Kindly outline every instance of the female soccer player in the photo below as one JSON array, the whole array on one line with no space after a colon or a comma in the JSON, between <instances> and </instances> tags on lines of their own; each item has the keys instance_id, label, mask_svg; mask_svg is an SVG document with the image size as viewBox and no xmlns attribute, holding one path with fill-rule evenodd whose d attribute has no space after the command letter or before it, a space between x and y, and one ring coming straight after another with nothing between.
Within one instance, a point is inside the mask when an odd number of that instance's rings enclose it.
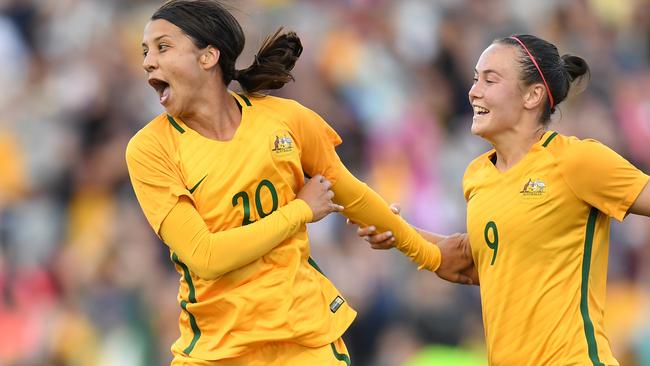
<instances>
[{"instance_id":1,"label":"female soccer player","mask_svg":"<svg viewBox=\"0 0 650 366\"><path fill-rule=\"evenodd\" d=\"M484 324L490 365L518 366L551 365L617 365L604 330L603 319L609 239L610 216L621 221L630 213L650 216L650 192L649 177L616 153L597 141L564 136L547 129L550 117L567 95L571 86L589 73L587 63L581 58L569 55L560 56L554 45L532 35L519 35L496 40L481 55L476 65L474 83L469 92L469 99L474 111L472 132L491 143L495 148L478 157L468 166L462 183L467 204L467 225L472 256L480 281ZM358 230L377 248L391 247L391 235L367 229Z\"/></svg>"},{"instance_id":2,"label":"female soccer player","mask_svg":"<svg viewBox=\"0 0 650 366\"><path fill-rule=\"evenodd\" d=\"M262 95L260 91L279 88L292 78L290 72L303 49L297 34L278 32L266 40L248 69L235 70L235 62L244 47L244 33L234 17L214 0L173 0L158 8L145 28L143 39L144 67L150 84L157 92L165 111L132 137L125 155L135 194L151 227L170 248L171 257L181 276L178 297L182 310L179 320L181 335L172 347L173 365L221 366L226 365L339 365L351 363L341 336L356 316L343 297L310 258L306 224L345 207L344 214L360 223L370 222L395 233L397 246L416 262L444 278L456 273L454 252L446 254L448 240L435 245L427 242L401 218L392 214L380 197L346 171L334 149L342 140L316 113L291 100ZM246 91L241 96L228 90L227 85L236 79ZM315 177L305 185L304 175Z\"/></svg>"}]
</instances>

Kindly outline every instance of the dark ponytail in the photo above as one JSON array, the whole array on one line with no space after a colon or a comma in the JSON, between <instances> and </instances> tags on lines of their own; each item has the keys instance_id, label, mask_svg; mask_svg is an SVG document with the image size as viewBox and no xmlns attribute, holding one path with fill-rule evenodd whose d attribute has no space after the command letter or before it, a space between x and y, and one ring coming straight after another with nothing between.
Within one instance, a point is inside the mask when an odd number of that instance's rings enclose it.
<instances>
[{"instance_id":1,"label":"dark ponytail","mask_svg":"<svg viewBox=\"0 0 650 366\"><path fill-rule=\"evenodd\" d=\"M580 57L566 54L561 57L555 45L535 36L529 35L515 35L499 39L493 43L515 46L521 50L519 60L521 68L521 80L527 85L546 82L552 98L547 98L540 121L544 124L550 123L550 116L555 112L556 108L567 96L572 86L582 82L584 76L589 76L590 72L586 61Z\"/></svg>"},{"instance_id":2,"label":"dark ponytail","mask_svg":"<svg viewBox=\"0 0 650 366\"><path fill-rule=\"evenodd\" d=\"M170 0L165 3L152 15L151 20L162 19L166 20L180 28L193 42L200 50L211 45L220 51L219 64L223 81L226 86L233 80L238 80L245 92L252 94L265 90L281 88L284 84L294 79L290 73L302 51L302 46L299 38L294 32L282 33L282 27L272 36L267 38L255 58L254 62L250 67L239 71L235 70L235 64L236 60L243 50L245 42L244 34L240 25L233 15L217 0Z\"/></svg>"},{"instance_id":3,"label":"dark ponytail","mask_svg":"<svg viewBox=\"0 0 650 366\"><path fill-rule=\"evenodd\" d=\"M583 58L568 54L566 54L561 56L564 68L569 76L571 83L576 82L580 82L585 75L589 76L590 71L588 66L586 62Z\"/></svg>"},{"instance_id":4,"label":"dark ponytail","mask_svg":"<svg viewBox=\"0 0 650 366\"><path fill-rule=\"evenodd\" d=\"M283 33L283 29L279 28L273 35L266 38L256 56L252 65L245 69L236 71L234 79L238 81L246 93L254 94L264 90L278 89L288 82L294 80L291 71L303 50L301 42L295 32L289 32Z\"/></svg>"}]
</instances>

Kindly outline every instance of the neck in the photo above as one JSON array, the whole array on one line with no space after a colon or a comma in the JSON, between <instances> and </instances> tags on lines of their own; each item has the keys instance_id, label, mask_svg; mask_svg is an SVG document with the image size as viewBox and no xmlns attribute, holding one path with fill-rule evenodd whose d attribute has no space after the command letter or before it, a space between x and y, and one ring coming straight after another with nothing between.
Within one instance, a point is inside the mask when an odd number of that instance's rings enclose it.
<instances>
[{"instance_id":1,"label":"neck","mask_svg":"<svg viewBox=\"0 0 650 366\"><path fill-rule=\"evenodd\" d=\"M534 144L537 144L546 131L545 126L536 126L536 129L526 129L510 131L500 135L493 139L492 143L496 151L497 160L495 165L498 170L503 172L508 170L520 161L531 149Z\"/></svg>"},{"instance_id":2,"label":"neck","mask_svg":"<svg viewBox=\"0 0 650 366\"><path fill-rule=\"evenodd\" d=\"M193 103L194 108L179 117L191 128L205 137L216 140L223 141L228 141L232 139L241 122L241 114L236 101L225 86L216 88L211 88L211 92L203 93L199 96L194 98Z\"/></svg>"}]
</instances>

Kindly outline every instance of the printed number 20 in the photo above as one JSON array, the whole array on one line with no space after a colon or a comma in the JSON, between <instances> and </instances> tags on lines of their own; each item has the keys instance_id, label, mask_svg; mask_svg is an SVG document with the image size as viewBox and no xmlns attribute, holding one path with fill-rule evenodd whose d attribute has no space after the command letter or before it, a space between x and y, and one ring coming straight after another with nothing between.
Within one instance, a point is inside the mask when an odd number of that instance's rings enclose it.
<instances>
[{"instance_id":1,"label":"printed number 20","mask_svg":"<svg viewBox=\"0 0 650 366\"><path fill-rule=\"evenodd\" d=\"M277 192L274 186L270 181L265 179L258 184L255 194L255 204L259 218L263 218L278 209L278 197ZM242 225L243 226L256 222L250 219L251 214L250 201L248 194L244 190L234 195L232 199L233 208L237 206L241 197L244 210L244 215ZM267 188L271 195L272 201L272 207L269 212L265 212L262 204L261 195L261 191L263 187Z\"/></svg>"},{"instance_id":2,"label":"printed number 20","mask_svg":"<svg viewBox=\"0 0 650 366\"><path fill-rule=\"evenodd\" d=\"M486 225L484 232L484 236L486 243L489 248L493 250L493 257L492 255L491 265L494 265L497 255L499 242L498 231L496 223L490 220ZM490 231L492 231L492 240L490 240Z\"/></svg>"}]
</instances>

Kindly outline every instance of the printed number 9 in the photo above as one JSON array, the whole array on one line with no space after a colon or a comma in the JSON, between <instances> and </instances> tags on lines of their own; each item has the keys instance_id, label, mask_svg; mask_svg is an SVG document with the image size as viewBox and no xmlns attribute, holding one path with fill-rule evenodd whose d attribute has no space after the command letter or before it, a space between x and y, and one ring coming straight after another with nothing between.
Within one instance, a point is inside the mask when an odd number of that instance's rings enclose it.
<instances>
[{"instance_id":1,"label":"printed number 9","mask_svg":"<svg viewBox=\"0 0 650 366\"><path fill-rule=\"evenodd\" d=\"M487 244L489 248L493 250L493 256L490 265L494 265L497 256L499 239L498 235L498 231L496 223L492 221L487 223L484 232L484 237ZM493 240L490 240L490 231L492 231L492 236Z\"/></svg>"}]
</instances>

